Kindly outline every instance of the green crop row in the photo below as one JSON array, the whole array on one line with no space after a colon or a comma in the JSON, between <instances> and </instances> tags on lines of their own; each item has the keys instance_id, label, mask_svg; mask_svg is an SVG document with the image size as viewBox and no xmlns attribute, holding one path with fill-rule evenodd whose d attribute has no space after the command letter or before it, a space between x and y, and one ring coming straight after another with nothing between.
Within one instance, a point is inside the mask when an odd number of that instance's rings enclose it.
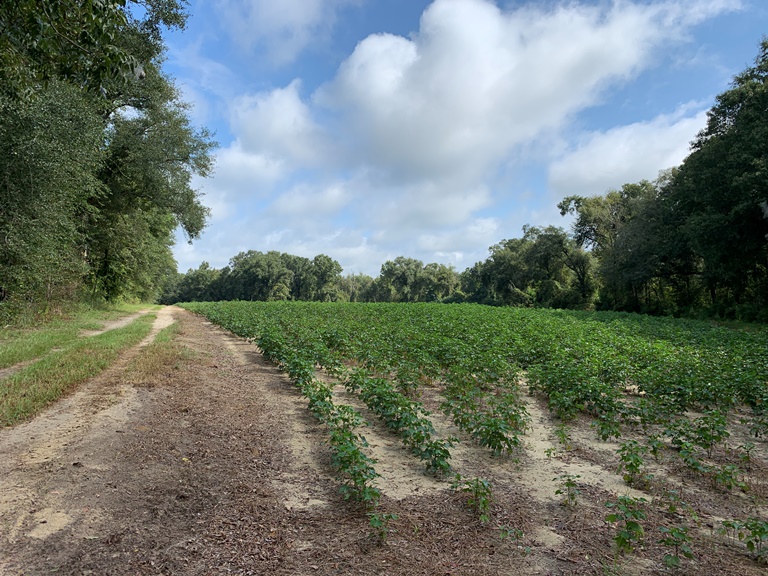
<instances>
[{"instance_id":1,"label":"green crop row","mask_svg":"<svg viewBox=\"0 0 768 576\"><path fill-rule=\"evenodd\" d=\"M585 412L594 416L601 437L621 436L623 426L665 425L691 410L728 412L736 405L746 405L753 411L748 423L756 436L768 431L768 330L746 332L699 322L621 314L483 307L478 305L287 303L228 302L186 305L241 336L253 338L266 329L281 331L318 364L340 374L345 364L365 368L371 376L389 379L405 397L417 398L424 385L439 385L447 401L442 406L457 424L495 451L510 450L525 425L525 413L519 400L519 384L524 378L531 390L545 395L554 414L565 421Z\"/></svg>"},{"instance_id":2,"label":"green crop row","mask_svg":"<svg viewBox=\"0 0 768 576\"><path fill-rule=\"evenodd\" d=\"M257 339L258 344L267 359L275 363L287 372L292 381L299 387L303 395L308 401L309 410L328 427L333 463L343 479L342 492L346 498L358 500L371 509L377 506L381 495L379 490L373 483L379 476L374 467L375 462L363 452L361 448L367 446L366 440L357 430L367 423L351 406L334 404L331 387L315 378L313 361L299 351L287 345L281 335L271 331L264 331Z\"/></svg>"}]
</instances>

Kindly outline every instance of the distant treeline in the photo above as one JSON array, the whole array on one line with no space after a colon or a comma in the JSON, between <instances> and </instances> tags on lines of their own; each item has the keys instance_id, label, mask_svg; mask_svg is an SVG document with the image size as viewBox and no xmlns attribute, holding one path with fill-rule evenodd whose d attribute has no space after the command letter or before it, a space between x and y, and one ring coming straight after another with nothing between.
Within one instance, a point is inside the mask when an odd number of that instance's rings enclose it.
<instances>
[{"instance_id":1,"label":"distant treeline","mask_svg":"<svg viewBox=\"0 0 768 576\"><path fill-rule=\"evenodd\" d=\"M164 302L202 300L262 300L279 299L409 302L421 301L472 302L500 305L609 309L660 314L711 316L768 322L768 98L768 40L763 40L755 65L736 76L729 90L718 96L705 127L692 143L691 153L681 166L662 172L657 180L628 184L599 196L569 196L558 204L562 215L573 214L576 220L570 233L558 227L524 227L522 238L506 239L491 247L489 257L460 273L448 266L402 257L384 263L377 279L364 275L342 276L340 264L323 254L311 260L275 252L247 252L236 256L224 270L214 270L206 264L175 279L163 297Z\"/></svg>"}]
</instances>

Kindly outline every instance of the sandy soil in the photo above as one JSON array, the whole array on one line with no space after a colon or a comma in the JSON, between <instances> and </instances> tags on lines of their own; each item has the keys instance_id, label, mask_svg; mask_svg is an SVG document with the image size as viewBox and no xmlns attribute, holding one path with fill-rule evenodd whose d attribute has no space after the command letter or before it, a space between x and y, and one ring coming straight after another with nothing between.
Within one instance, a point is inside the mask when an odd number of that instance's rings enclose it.
<instances>
[{"instance_id":1,"label":"sandy soil","mask_svg":"<svg viewBox=\"0 0 768 576\"><path fill-rule=\"evenodd\" d=\"M450 489L450 479L433 479L372 416L339 386L336 401L356 405L371 424L364 431L381 476L382 512L398 514L384 543L372 539L365 511L340 497L322 427L311 416L295 387L250 344L179 308L163 308L150 337L98 377L33 420L0 433L0 574L13 576L47 574L183 575L254 574L378 574L407 575L645 574L666 573L655 533L637 554L616 559L613 550L614 527L605 522L605 502L623 494L654 499L659 494L628 488L616 471L615 444L596 442L586 422L572 425L569 451L555 439L555 427L540 398L525 397L531 418L525 449L510 457L495 458L465 437L436 409L440 401L437 388L426 388L423 398L439 434L462 439L452 451L454 469L465 478L482 477L491 481L494 497L489 524L481 524L462 495ZM698 503L700 540L696 558L678 573L752 575L765 570L739 545L712 534L715 521L753 506L736 495L711 496L700 486L670 473L670 482ZM132 370L159 329L174 321L180 322L176 351L149 376ZM569 508L557 493L563 474L578 475L578 504ZM502 538L501 526L523 530L522 539ZM672 521L658 514L650 519L658 525Z\"/></svg>"}]
</instances>

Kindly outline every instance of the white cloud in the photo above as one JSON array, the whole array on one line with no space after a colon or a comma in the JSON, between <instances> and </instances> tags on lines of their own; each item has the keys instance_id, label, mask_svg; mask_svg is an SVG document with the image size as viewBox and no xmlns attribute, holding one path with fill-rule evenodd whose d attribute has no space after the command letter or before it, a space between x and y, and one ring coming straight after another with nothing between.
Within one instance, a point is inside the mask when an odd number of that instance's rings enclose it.
<instances>
[{"instance_id":1,"label":"white cloud","mask_svg":"<svg viewBox=\"0 0 768 576\"><path fill-rule=\"evenodd\" d=\"M506 12L487 0L436 0L422 15L420 30L410 39L384 34L370 36L359 43L353 54L340 67L336 78L315 93L314 103L335 110L342 118L341 126L353 157L405 181L448 174L479 180L514 151L515 147L566 124L573 115L598 101L607 85L626 81L650 64L654 53L698 21L737 4L720 0L651 3L614 2L608 5L563 4L550 10L533 5Z\"/></svg>"},{"instance_id":2,"label":"white cloud","mask_svg":"<svg viewBox=\"0 0 768 576\"><path fill-rule=\"evenodd\" d=\"M329 148L323 141L322 131L312 118L311 110L302 100L299 93L301 85L300 80L295 80L286 87L253 95L242 96L234 101L231 112L231 128L240 138L243 149L251 153L263 154L276 159L284 159L298 166L314 165L322 158Z\"/></svg>"},{"instance_id":3,"label":"white cloud","mask_svg":"<svg viewBox=\"0 0 768 576\"><path fill-rule=\"evenodd\" d=\"M318 190L306 184L299 185L280 195L271 206L271 210L279 216L299 216L303 215L309 218L326 217L337 212L346 206L350 200L350 194L343 183L327 186Z\"/></svg>"},{"instance_id":4,"label":"white cloud","mask_svg":"<svg viewBox=\"0 0 768 576\"><path fill-rule=\"evenodd\" d=\"M250 51L257 47L265 49L269 59L273 64L282 65L290 63L311 44L325 39L334 27L338 10L345 6L358 4L360 0L218 0L217 5L222 24L241 48Z\"/></svg>"},{"instance_id":5,"label":"white cloud","mask_svg":"<svg viewBox=\"0 0 768 576\"><path fill-rule=\"evenodd\" d=\"M419 252L428 254L443 255L451 254L455 257L460 257L463 251L470 247L482 246L486 248L499 240L499 222L497 218L476 218L460 228L454 228L436 233L419 235L416 242L416 246Z\"/></svg>"},{"instance_id":6,"label":"white cloud","mask_svg":"<svg viewBox=\"0 0 768 576\"><path fill-rule=\"evenodd\" d=\"M647 122L640 122L625 126L621 126L602 132L596 132L585 135L578 144L550 166L549 180L550 188L561 197L572 194L587 195L603 194L610 188L618 188L623 184L646 179L653 180L660 170L680 165L690 151L690 144L697 132L706 126L706 111L698 110L693 114L689 114L689 107L683 107L673 115L661 115Z\"/></svg>"},{"instance_id":7,"label":"white cloud","mask_svg":"<svg viewBox=\"0 0 768 576\"><path fill-rule=\"evenodd\" d=\"M404 186L386 186L379 188L372 188L360 208L362 216L378 228L392 229L402 233L408 233L459 225L471 218L473 213L488 206L492 202L489 190L481 185L471 188L463 182L455 183L441 180L434 182L427 181Z\"/></svg>"},{"instance_id":8,"label":"white cloud","mask_svg":"<svg viewBox=\"0 0 768 576\"><path fill-rule=\"evenodd\" d=\"M261 154L245 151L240 141L236 140L229 147L222 149L217 153L216 164L216 171L212 181L215 187L228 192L232 197L244 197L263 196L270 187L284 175L285 171L284 163L280 160Z\"/></svg>"}]
</instances>

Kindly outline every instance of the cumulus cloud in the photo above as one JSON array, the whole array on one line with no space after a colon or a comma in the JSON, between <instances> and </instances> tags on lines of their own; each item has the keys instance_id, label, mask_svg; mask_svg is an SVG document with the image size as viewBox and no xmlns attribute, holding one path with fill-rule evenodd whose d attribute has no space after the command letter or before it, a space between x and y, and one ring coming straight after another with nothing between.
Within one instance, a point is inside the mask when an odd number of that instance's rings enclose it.
<instances>
[{"instance_id":1,"label":"cumulus cloud","mask_svg":"<svg viewBox=\"0 0 768 576\"><path fill-rule=\"evenodd\" d=\"M328 146L324 145L322 131L312 118L311 110L302 100L299 93L302 82L295 80L286 87L251 95L242 96L234 101L231 112L231 128L238 135L244 149L252 153L262 154L292 162L296 166L304 167L316 164Z\"/></svg>"},{"instance_id":2,"label":"cumulus cloud","mask_svg":"<svg viewBox=\"0 0 768 576\"><path fill-rule=\"evenodd\" d=\"M551 164L549 172L549 188L561 197L572 194L587 195L604 194L608 188L618 188L623 184L646 179L653 180L660 170L680 165L689 153L691 140L706 124L706 110L699 110L690 115L688 105L672 115L661 115L649 121L620 126L606 131L590 133L581 138L577 145Z\"/></svg>"},{"instance_id":3,"label":"cumulus cloud","mask_svg":"<svg viewBox=\"0 0 768 576\"><path fill-rule=\"evenodd\" d=\"M422 15L419 31L411 39L385 34L373 35L363 40L341 66L336 77L313 96L316 103L337 111L344 119L345 135L363 161L406 180L459 172L470 178L480 178L519 145L537 137L547 130L561 127L576 113L597 102L609 84L626 81L648 65L655 51L703 18L737 4L723 0L647 3L616 2L608 5L563 4L551 9L531 5L506 12L487 0L436 0Z\"/></svg>"},{"instance_id":4,"label":"cumulus cloud","mask_svg":"<svg viewBox=\"0 0 768 576\"><path fill-rule=\"evenodd\" d=\"M216 171L212 181L216 188L227 191L235 198L244 197L263 196L270 187L284 175L285 171L284 161L261 154L245 151L240 141L236 140L230 146L219 151L216 158Z\"/></svg>"},{"instance_id":5,"label":"cumulus cloud","mask_svg":"<svg viewBox=\"0 0 768 576\"><path fill-rule=\"evenodd\" d=\"M264 49L269 59L276 65L283 65L294 61L300 53L311 44L323 39L330 33L334 26L338 10L345 6L358 4L360 0L218 0L217 5L222 23L240 47L247 50L252 50L257 47Z\"/></svg>"},{"instance_id":6,"label":"cumulus cloud","mask_svg":"<svg viewBox=\"0 0 768 576\"><path fill-rule=\"evenodd\" d=\"M349 202L351 196L344 183L336 183L322 188L318 190L306 184L301 184L284 193L277 198L271 206L271 210L278 216L289 216L302 215L314 219L334 214L344 208Z\"/></svg>"}]
</instances>

